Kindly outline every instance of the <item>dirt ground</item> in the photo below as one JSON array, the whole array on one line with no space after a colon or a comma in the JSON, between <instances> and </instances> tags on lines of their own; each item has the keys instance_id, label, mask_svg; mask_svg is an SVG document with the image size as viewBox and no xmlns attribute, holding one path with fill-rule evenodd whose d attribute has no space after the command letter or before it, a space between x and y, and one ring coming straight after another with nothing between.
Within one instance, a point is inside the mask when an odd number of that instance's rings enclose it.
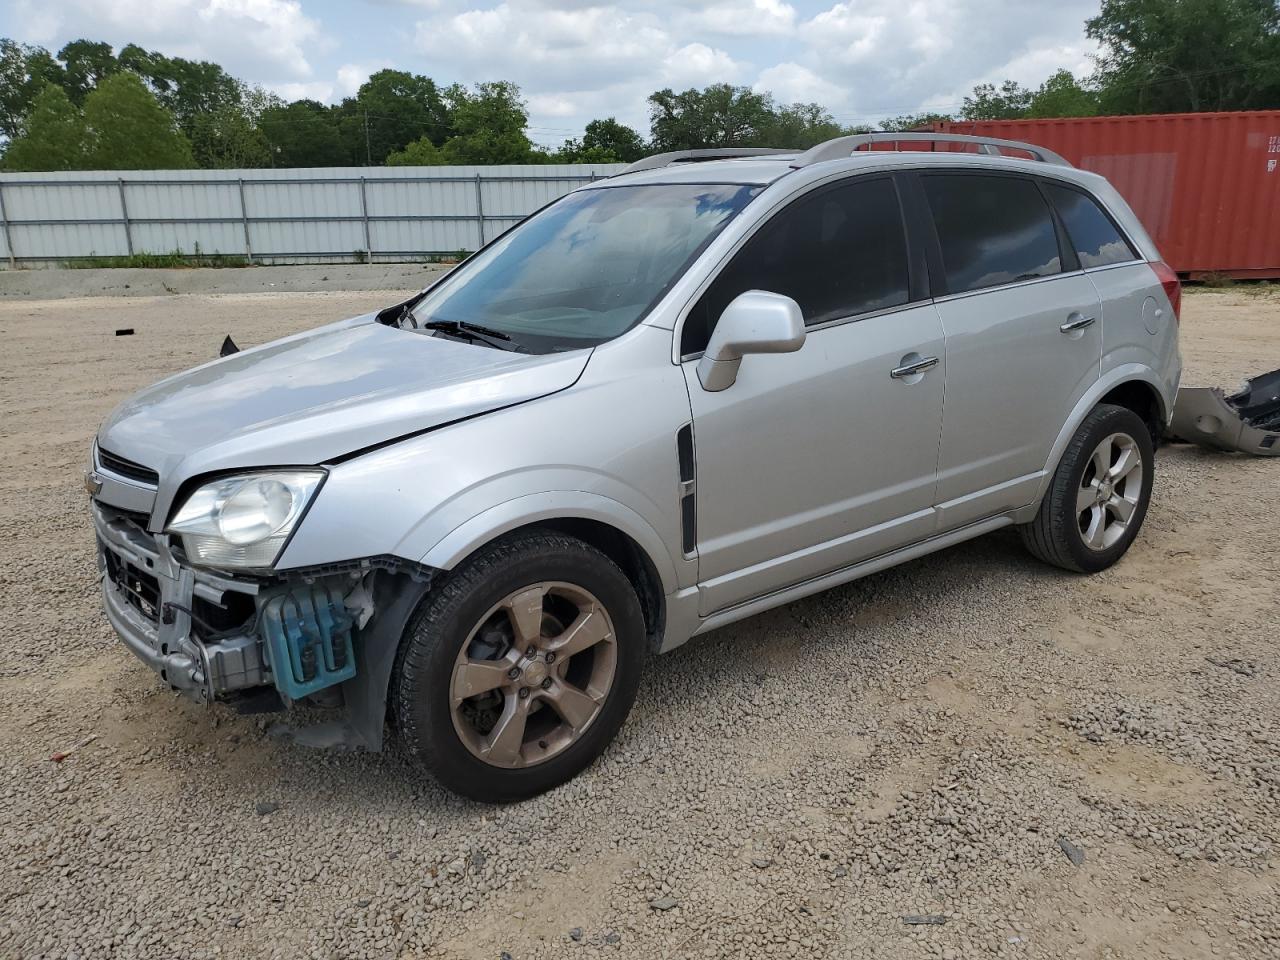
<instances>
[{"instance_id":1,"label":"dirt ground","mask_svg":"<svg viewBox=\"0 0 1280 960\"><path fill-rule=\"evenodd\" d=\"M179 702L117 643L101 614L81 472L97 422L129 391L214 355L225 333L249 345L395 301L393 291L0 300L0 623L0 958L260 958L800 957L1259 958L1280 956L1280 653L1276 646L1280 556L1280 463L1167 446L1160 449L1153 505L1141 536L1120 565L1094 578L1067 575L1032 562L1011 533L997 534L723 629L650 663L637 707L617 743L585 774L546 797L492 808L455 799L415 772L397 749L382 755L317 753L267 737L265 720ZM1183 313L1184 385L1225 384L1280 366L1280 292L1239 289L1188 293Z\"/></svg>"}]
</instances>

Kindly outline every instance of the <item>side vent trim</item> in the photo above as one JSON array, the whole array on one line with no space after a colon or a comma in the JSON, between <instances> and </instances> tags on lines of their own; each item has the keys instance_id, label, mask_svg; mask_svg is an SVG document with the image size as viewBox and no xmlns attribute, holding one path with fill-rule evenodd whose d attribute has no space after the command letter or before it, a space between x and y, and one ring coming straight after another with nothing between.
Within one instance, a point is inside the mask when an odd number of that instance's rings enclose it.
<instances>
[{"instance_id":1,"label":"side vent trim","mask_svg":"<svg viewBox=\"0 0 1280 960\"><path fill-rule=\"evenodd\" d=\"M682 533L682 551L687 558L695 554L697 541L696 528L696 467L695 463L692 424L684 424L677 433L676 441L679 470L680 506Z\"/></svg>"},{"instance_id":2,"label":"side vent trim","mask_svg":"<svg viewBox=\"0 0 1280 960\"><path fill-rule=\"evenodd\" d=\"M694 454L692 428L692 424L686 424L677 432L677 449L679 465L679 478L682 484L695 481Z\"/></svg>"}]
</instances>

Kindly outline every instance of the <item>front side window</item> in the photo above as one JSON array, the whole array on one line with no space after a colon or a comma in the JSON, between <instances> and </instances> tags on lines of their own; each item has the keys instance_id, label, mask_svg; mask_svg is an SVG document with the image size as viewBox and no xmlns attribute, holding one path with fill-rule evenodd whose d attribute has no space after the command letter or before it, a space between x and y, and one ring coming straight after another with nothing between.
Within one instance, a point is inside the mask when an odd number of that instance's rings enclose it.
<instances>
[{"instance_id":1,"label":"front side window","mask_svg":"<svg viewBox=\"0 0 1280 960\"><path fill-rule=\"evenodd\" d=\"M952 294L1056 274L1062 270L1057 237L1052 215L1037 185L1032 180L1011 177L944 175L927 175L922 178L937 229L948 291Z\"/></svg>"},{"instance_id":2,"label":"front side window","mask_svg":"<svg viewBox=\"0 0 1280 960\"><path fill-rule=\"evenodd\" d=\"M680 353L687 356L704 350L718 316L735 297L749 290L761 290L792 297L801 307L807 326L902 305L909 300L908 258L905 232L897 192L891 178L860 179L817 190L802 197L761 226L706 291L685 320Z\"/></svg>"},{"instance_id":3,"label":"front side window","mask_svg":"<svg viewBox=\"0 0 1280 960\"><path fill-rule=\"evenodd\" d=\"M1093 199L1082 192L1052 183L1047 189L1077 253L1082 267L1089 268L1137 260L1137 255L1112 221Z\"/></svg>"},{"instance_id":4,"label":"front side window","mask_svg":"<svg viewBox=\"0 0 1280 960\"><path fill-rule=\"evenodd\" d=\"M539 353L593 346L614 338L636 325L705 247L761 189L757 186L713 184L671 184L607 187L573 193L531 217L461 267L412 308L417 324L477 324L507 336L516 349Z\"/></svg>"}]
</instances>

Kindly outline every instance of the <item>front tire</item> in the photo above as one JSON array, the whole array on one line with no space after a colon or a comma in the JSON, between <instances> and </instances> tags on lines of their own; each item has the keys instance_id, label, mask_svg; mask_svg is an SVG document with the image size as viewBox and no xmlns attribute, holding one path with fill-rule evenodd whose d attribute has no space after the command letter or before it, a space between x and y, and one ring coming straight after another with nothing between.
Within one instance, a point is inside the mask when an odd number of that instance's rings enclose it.
<instances>
[{"instance_id":1,"label":"front tire","mask_svg":"<svg viewBox=\"0 0 1280 960\"><path fill-rule=\"evenodd\" d=\"M643 662L645 626L636 591L621 570L601 552L576 539L549 530L529 532L498 541L462 563L430 592L403 635L392 692L402 737L420 764L447 788L473 799L492 802L526 798L563 783L590 764L614 737L634 703Z\"/></svg>"},{"instance_id":2,"label":"front tire","mask_svg":"<svg viewBox=\"0 0 1280 960\"><path fill-rule=\"evenodd\" d=\"M1034 520L1019 527L1024 544L1032 554L1043 561L1076 572L1093 573L1108 568L1123 556L1139 532L1148 508L1154 475L1154 449L1151 433L1142 418L1128 408L1102 403L1086 417L1065 451Z\"/></svg>"}]
</instances>

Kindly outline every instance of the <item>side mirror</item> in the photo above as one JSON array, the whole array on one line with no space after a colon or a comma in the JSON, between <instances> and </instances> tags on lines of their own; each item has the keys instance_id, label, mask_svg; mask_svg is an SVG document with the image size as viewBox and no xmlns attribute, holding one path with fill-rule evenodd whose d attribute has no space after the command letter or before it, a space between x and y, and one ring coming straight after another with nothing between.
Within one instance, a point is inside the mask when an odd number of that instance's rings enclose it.
<instances>
[{"instance_id":1,"label":"side mirror","mask_svg":"<svg viewBox=\"0 0 1280 960\"><path fill-rule=\"evenodd\" d=\"M795 300L782 295L758 290L743 292L727 306L719 318L706 349L697 366L697 371L702 387L709 392L721 391L734 384L742 357L749 354L795 352L804 344L806 333L802 312Z\"/></svg>"}]
</instances>

